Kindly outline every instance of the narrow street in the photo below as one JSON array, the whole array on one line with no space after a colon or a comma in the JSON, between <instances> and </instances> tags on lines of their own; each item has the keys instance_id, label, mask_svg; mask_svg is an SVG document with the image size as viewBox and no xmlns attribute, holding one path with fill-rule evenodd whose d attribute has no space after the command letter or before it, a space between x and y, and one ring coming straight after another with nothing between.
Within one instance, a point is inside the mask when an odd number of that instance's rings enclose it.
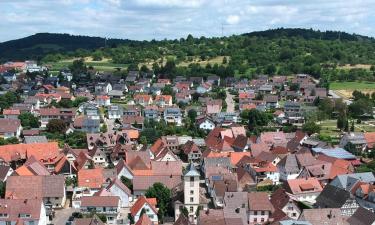
<instances>
[{"instance_id":1,"label":"narrow street","mask_svg":"<svg viewBox=\"0 0 375 225\"><path fill-rule=\"evenodd\" d=\"M233 99L234 96L233 95L229 93L228 89L226 89L226 98L225 100L227 104L227 111L228 113L232 113L235 112L235 103Z\"/></svg>"}]
</instances>

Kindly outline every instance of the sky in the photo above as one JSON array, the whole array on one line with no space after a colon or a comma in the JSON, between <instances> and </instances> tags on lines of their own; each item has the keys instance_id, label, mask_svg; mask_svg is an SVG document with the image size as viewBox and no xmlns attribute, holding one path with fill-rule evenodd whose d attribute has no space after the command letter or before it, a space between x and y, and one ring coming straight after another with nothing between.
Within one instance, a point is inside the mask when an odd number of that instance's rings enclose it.
<instances>
[{"instance_id":1,"label":"sky","mask_svg":"<svg viewBox=\"0 0 375 225\"><path fill-rule=\"evenodd\" d=\"M41 32L58 33L67 33L77 35L84 35L138 40L165 39L185 38L189 33L196 37L205 36L207 37L238 34L281 27L290 28L310 28L322 30L334 30L360 34L375 37L375 0L0 0L0 42L20 38Z\"/></svg>"}]
</instances>

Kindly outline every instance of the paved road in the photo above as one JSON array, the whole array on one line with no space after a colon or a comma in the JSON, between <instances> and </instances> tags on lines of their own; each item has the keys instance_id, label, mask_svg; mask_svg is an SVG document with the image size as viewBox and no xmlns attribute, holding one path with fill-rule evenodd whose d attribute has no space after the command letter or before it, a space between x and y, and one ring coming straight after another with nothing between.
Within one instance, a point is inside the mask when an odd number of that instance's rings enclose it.
<instances>
[{"instance_id":1,"label":"paved road","mask_svg":"<svg viewBox=\"0 0 375 225\"><path fill-rule=\"evenodd\" d=\"M329 95L331 95L333 99L337 99L342 98L342 97L338 95L335 91L331 90L329 90ZM348 105L349 105L353 102L351 100L343 99L343 102L347 104Z\"/></svg>"},{"instance_id":2,"label":"paved road","mask_svg":"<svg viewBox=\"0 0 375 225\"><path fill-rule=\"evenodd\" d=\"M225 100L227 104L227 111L228 113L232 113L235 112L235 103L233 99L234 96L229 93L228 89L226 89L226 98Z\"/></svg>"}]
</instances>

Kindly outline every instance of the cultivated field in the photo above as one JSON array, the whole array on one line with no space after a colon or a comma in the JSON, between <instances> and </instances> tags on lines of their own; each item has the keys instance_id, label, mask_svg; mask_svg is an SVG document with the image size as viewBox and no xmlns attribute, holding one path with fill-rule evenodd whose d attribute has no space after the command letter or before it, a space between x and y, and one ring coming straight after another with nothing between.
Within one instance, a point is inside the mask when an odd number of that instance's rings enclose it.
<instances>
[{"instance_id":1,"label":"cultivated field","mask_svg":"<svg viewBox=\"0 0 375 225\"><path fill-rule=\"evenodd\" d=\"M375 92L375 83L373 82L332 82L330 85L330 89L335 91L335 93L342 97L346 99L350 99L352 97L352 93L355 89L356 90L366 93L370 93Z\"/></svg>"}]
</instances>

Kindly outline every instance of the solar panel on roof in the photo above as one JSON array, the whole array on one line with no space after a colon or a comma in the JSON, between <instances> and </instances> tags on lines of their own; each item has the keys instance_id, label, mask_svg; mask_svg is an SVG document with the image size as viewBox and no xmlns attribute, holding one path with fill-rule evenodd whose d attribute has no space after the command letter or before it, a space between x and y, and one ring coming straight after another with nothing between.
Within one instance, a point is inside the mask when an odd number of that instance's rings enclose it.
<instances>
[{"instance_id":1,"label":"solar panel on roof","mask_svg":"<svg viewBox=\"0 0 375 225\"><path fill-rule=\"evenodd\" d=\"M222 180L222 176L217 175L213 175L215 176L212 176L212 180L214 181L218 181Z\"/></svg>"}]
</instances>

